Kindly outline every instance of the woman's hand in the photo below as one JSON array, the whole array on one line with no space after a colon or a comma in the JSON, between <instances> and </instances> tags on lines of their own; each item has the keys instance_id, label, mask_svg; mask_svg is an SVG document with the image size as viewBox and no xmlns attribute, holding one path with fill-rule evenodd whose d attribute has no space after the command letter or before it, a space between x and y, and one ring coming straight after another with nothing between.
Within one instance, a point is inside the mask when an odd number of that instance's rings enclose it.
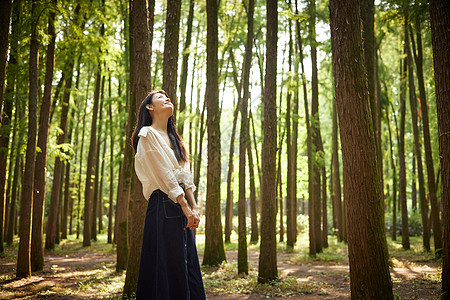
<instances>
[{"instance_id":1,"label":"woman's hand","mask_svg":"<svg viewBox=\"0 0 450 300\"><path fill-rule=\"evenodd\" d=\"M180 203L182 210L187 219L187 223L186 227L193 229L199 228L198 227L200 220L199 216L198 211L196 208L192 209L191 208L188 204L185 198L178 202Z\"/></svg>"}]
</instances>

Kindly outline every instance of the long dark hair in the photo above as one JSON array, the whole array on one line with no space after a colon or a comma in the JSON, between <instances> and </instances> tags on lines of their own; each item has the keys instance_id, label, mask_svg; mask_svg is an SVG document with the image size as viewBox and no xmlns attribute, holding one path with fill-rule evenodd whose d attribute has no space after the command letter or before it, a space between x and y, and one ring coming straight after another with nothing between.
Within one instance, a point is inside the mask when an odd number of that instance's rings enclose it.
<instances>
[{"instance_id":1,"label":"long dark hair","mask_svg":"<svg viewBox=\"0 0 450 300\"><path fill-rule=\"evenodd\" d=\"M152 118L150 113L145 106L149 104L151 105L153 96L158 93L164 94L165 96L169 97L165 91L161 90L157 90L149 93L140 105L136 125L132 137L132 144L136 153L138 143L140 138L138 134L143 126L148 126L152 125ZM176 157L179 162L183 161L184 162L188 161L186 150L184 146L183 142L176 129L175 123L173 115L168 119L167 126L167 130L168 136L170 140Z\"/></svg>"}]
</instances>

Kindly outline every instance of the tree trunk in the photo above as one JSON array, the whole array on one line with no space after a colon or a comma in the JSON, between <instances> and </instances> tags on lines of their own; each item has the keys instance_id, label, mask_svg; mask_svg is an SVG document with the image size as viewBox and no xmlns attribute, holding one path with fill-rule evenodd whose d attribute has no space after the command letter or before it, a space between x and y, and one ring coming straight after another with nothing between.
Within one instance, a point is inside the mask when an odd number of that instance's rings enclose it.
<instances>
[{"instance_id":1,"label":"tree trunk","mask_svg":"<svg viewBox=\"0 0 450 300\"><path fill-rule=\"evenodd\" d=\"M52 84L54 72L56 31L55 28L56 12L52 11L49 16L48 25L48 33L51 38L46 50L46 68L44 94L42 99L40 116L39 117L39 129L37 146L41 149L36 155L34 185L35 185L33 209L33 216L31 248L31 271L37 271L42 270L44 265L43 238L44 206L46 191L47 148L48 144L50 113L52 98ZM53 1L53 5L56 7L56 1Z\"/></svg>"},{"instance_id":2,"label":"tree trunk","mask_svg":"<svg viewBox=\"0 0 450 300\"><path fill-rule=\"evenodd\" d=\"M181 67L180 92L180 100L178 112L182 115L177 122L178 131L181 136L183 135L184 121L185 117L183 113L186 107L186 90L188 70L188 61L190 52L190 48L192 32L192 27L194 16L194 12L195 0L190 0L189 11L187 23L187 27L186 38L183 53L183 58Z\"/></svg>"},{"instance_id":3,"label":"tree trunk","mask_svg":"<svg viewBox=\"0 0 450 300\"><path fill-rule=\"evenodd\" d=\"M304 101L305 119L307 134L307 146L308 168L308 188L309 202L308 206L309 224L309 256L315 256L316 254L315 240L314 221L314 198L312 194L313 178L313 174L312 167L313 163L312 154L312 141L310 121L308 104L307 95L306 80L304 63L303 50L303 43L302 38L300 34L298 34L298 44L302 73L302 77L303 95ZM299 27L299 23L297 26Z\"/></svg>"},{"instance_id":4,"label":"tree trunk","mask_svg":"<svg viewBox=\"0 0 450 300\"><path fill-rule=\"evenodd\" d=\"M254 34L253 29L254 7L254 0L249 0L249 3L247 17L247 39L245 47L245 53L243 73L242 83L243 91L243 97L241 103L241 124L239 156L239 195L238 210L239 222L238 265L238 273L248 274L247 242L246 221L246 208L247 204L246 197L246 153L248 149L249 139L248 104L250 97L250 73L253 49L253 38Z\"/></svg>"},{"instance_id":5,"label":"tree trunk","mask_svg":"<svg viewBox=\"0 0 450 300\"><path fill-rule=\"evenodd\" d=\"M259 237L257 210L256 195L255 179L254 170L253 156L249 130L250 125L247 128L247 151L249 163L250 190L250 205L251 227L251 232L250 243L257 244ZM251 114L251 106L250 108L250 116Z\"/></svg>"},{"instance_id":6,"label":"tree trunk","mask_svg":"<svg viewBox=\"0 0 450 300\"><path fill-rule=\"evenodd\" d=\"M12 32L9 54L9 59L7 68L9 72L5 73L6 60L8 51L9 36L8 38L11 6L11 1L3 1L0 19L1 36L0 47L0 120L1 124L0 139L0 237L0 253L4 253L3 245L4 225L3 220L6 219L4 216L5 191L8 149L14 94L17 79L18 69L19 29L19 21L21 10L20 1L15 1L12 9L13 11L11 23L11 34ZM6 88L4 91L4 85L6 75Z\"/></svg>"},{"instance_id":7,"label":"tree trunk","mask_svg":"<svg viewBox=\"0 0 450 300\"><path fill-rule=\"evenodd\" d=\"M167 92L175 108L177 108L177 100L178 56L179 32L181 9L181 0L167 0L166 28L164 43L163 72L163 78L162 89ZM176 110L174 110L174 118L176 115Z\"/></svg>"},{"instance_id":8,"label":"tree trunk","mask_svg":"<svg viewBox=\"0 0 450 300\"><path fill-rule=\"evenodd\" d=\"M132 6L130 10L130 16L133 20L133 26L129 26L133 36L133 51L130 51L134 58L134 66L133 70L134 84L130 89L135 96L130 98L136 102L131 107L135 110L130 110L130 114L137 114L140 104L147 95L151 87L151 78L149 75L151 71L151 59L150 55L151 43L149 39L149 29L147 20L148 12L146 4L147 0L132 0ZM146 209L149 199L145 199L142 193L142 186L134 171L131 188L131 202L130 204L132 216L128 229L129 240L130 244L127 271L124 288L124 294L130 296L136 291L138 276L141 248ZM132 122L128 125L132 128Z\"/></svg>"},{"instance_id":9,"label":"tree trunk","mask_svg":"<svg viewBox=\"0 0 450 300\"><path fill-rule=\"evenodd\" d=\"M91 231L92 223L91 218L95 218L92 212L93 210L93 206L92 201L94 189L95 175L95 163L94 161L97 156L96 149L96 144L97 140L96 136L97 132L97 120L99 108L99 100L101 77L101 67L98 63L96 73L96 82L94 94L94 105L92 111L92 117L90 133L90 142L87 160L86 178L85 187L85 200L83 220L83 246L86 247L91 245L92 232ZM104 30L104 26L102 26L102 31Z\"/></svg>"},{"instance_id":10,"label":"tree trunk","mask_svg":"<svg viewBox=\"0 0 450 300\"><path fill-rule=\"evenodd\" d=\"M205 102L207 106L208 148L207 184L206 207L205 245L203 265L218 265L226 260L222 235L221 213L220 202L220 171L221 167L220 146L220 117L218 87L218 4L217 0L207 0L206 4L207 18L207 72L206 76L207 80L205 98Z\"/></svg>"},{"instance_id":11,"label":"tree trunk","mask_svg":"<svg viewBox=\"0 0 450 300\"><path fill-rule=\"evenodd\" d=\"M110 101L108 108L109 125L110 149L110 156L109 185L109 198L108 221L108 232L107 243L111 244L113 240L112 238L113 230L113 206L114 184L114 167L113 163L114 159L114 142L113 119L112 108L112 104ZM111 100L111 77L109 77L109 97Z\"/></svg>"},{"instance_id":12,"label":"tree trunk","mask_svg":"<svg viewBox=\"0 0 450 300\"><path fill-rule=\"evenodd\" d=\"M0 17L0 116L2 111L4 96L4 87L6 72L6 67L8 50L9 42L9 33L11 14L12 0L5 0L1 2ZM0 253L3 252L3 237L1 237L0 240L1 243L0 248ZM4 233L3 232L3 221L0 225L0 234ZM3 210L1 210L0 213L1 220L3 220ZM1 207L3 200L0 199L0 209L2 209Z\"/></svg>"},{"instance_id":13,"label":"tree trunk","mask_svg":"<svg viewBox=\"0 0 450 300\"><path fill-rule=\"evenodd\" d=\"M124 157L119 176L118 193L116 209L115 230L114 238L117 244L117 254L116 271L119 272L124 270L127 268L129 247L128 242L128 222L129 202L132 178L133 178L134 150L129 142L132 136L136 119L136 102L134 86L135 70L134 37L133 31L134 29L133 0L129 0L130 9L129 10L129 56L130 62L129 66L130 70L129 75L129 82L130 90L128 102L128 118L125 143L124 148Z\"/></svg>"},{"instance_id":14,"label":"tree trunk","mask_svg":"<svg viewBox=\"0 0 450 300\"><path fill-rule=\"evenodd\" d=\"M332 137L333 144L332 149L332 177L333 193L332 193L334 213L336 221L336 226L338 238L338 241L344 241L343 232L343 228L345 225L343 222L343 214L341 196L340 166L339 161L339 155L338 148L339 150L338 137L338 125L337 114L336 101L333 101Z\"/></svg>"},{"instance_id":15,"label":"tree trunk","mask_svg":"<svg viewBox=\"0 0 450 300\"><path fill-rule=\"evenodd\" d=\"M407 31L407 23L409 18L407 13L405 16L405 40L407 55L408 74L409 90L409 96L413 131L414 135L415 157L417 160L417 168L419 180L419 200L422 219L423 235L423 246L425 251L430 251L430 229L428 225L428 202L425 193L424 179L423 175L422 156L420 148L420 143L417 113L417 100L415 92L412 59Z\"/></svg>"},{"instance_id":16,"label":"tree trunk","mask_svg":"<svg viewBox=\"0 0 450 300\"><path fill-rule=\"evenodd\" d=\"M31 276L30 250L31 246L31 217L33 202L33 196L36 149L37 123L38 80L39 73L38 69L39 63L39 52L38 25L40 8L38 2L32 0L31 21L31 36L30 45L29 68L29 94L28 117L28 136L25 169L21 199L20 212L20 223L19 232L20 238L17 259L16 277L27 277Z\"/></svg>"},{"instance_id":17,"label":"tree trunk","mask_svg":"<svg viewBox=\"0 0 450 300\"><path fill-rule=\"evenodd\" d=\"M263 126L264 134L262 162L262 171L264 175L262 187L261 200L262 204L261 217L261 236L260 252L258 270L258 283L267 283L277 279L276 234L276 216L275 212L276 196L276 168L276 148L277 136L276 127L277 120L276 103L272 100L276 98L277 49L278 17L276 0L267 0L267 26L266 49L266 61L271 63L266 65L263 102L264 106L264 124Z\"/></svg>"},{"instance_id":18,"label":"tree trunk","mask_svg":"<svg viewBox=\"0 0 450 300\"><path fill-rule=\"evenodd\" d=\"M330 0L330 18L331 40L337 107L339 119L344 171L344 192L346 200L348 245L352 299L394 299L388 264L388 254L383 219L383 201L377 165L375 135L371 121L370 106L364 66L360 13L357 1L348 1Z\"/></svg>"},{"instance_id":19,"label":"tree trunk","mask_svg":"<svg viewBox=\"0 0 450 300\"><path fill-rule=\"evenodd\" d=\"M96 143L95 171L94 188L93 196L92 215L91 240L97 241L97 220L99 213L100 200L99 199L101 196L101 189L99 192L100 176L100 154L101 148L100 150L102 135L103 117L104 87L105 77L103 74L102 78L100 92L100 107L98 113L98 135Z\"/></svg>"},{"instance_id":20,"label":"tree trunk","mask_svg":"<svg viewBox=\"0 0 450 300\"><path fill-rule=\"evenodd\" d=\"M436 193L435 177L432 153L429 123L428 110L423 71L423 56L421 36L421 26L419 17L416 15L415 25L417 33L417 55L415 50L414 52L414 58L417 70L417 77L418 81L422 114L423 133L425 153L425 160L427 171L427 179L430 204L431 204L431 215L434 238L435 254L436 258L440 258L442 249L442 230L440 218L439 206ZM414 49L414 42L412 30L411 29L412 44Z\"/></svg>"},{"instance_id":21,"label":"tree trunk","mask_svg":"<svg viewBox=\"0 0 450 300\"><path fill-rule=\"evenodd\" d=\"M397 219L397 208L396 204L397 198L397 183L396 164L394 158L395 156L393 148L392 139L391 127L390 124L388 107L385 108L386 118L386 122L388 126L389 138L390 153L391 159L391 166L393 174L392 173L393 183L393 190L392 201L393 217L392 222L391 237L393 241L396 241Z\"/></svg>"},{"instance_id":22,"label":"tree trunk","mask_svg":"<svg viewBox=\"0 0 450 300\"><path fill-rule=\"evenodd\" d=\"M319 112L318 89L317 51L316 48L316 33L315 29L316 15L316 9L315 0L310 0L310 10L309 29L311 48L312 75L311 84L312 95L311 106L311 126L312 148L312 187L310 196L314 204L312 212L314 214L313 221L313 226L314 230L316 253L322 253L322 241L321 218L321 184L319 150L320 152L320 129Z\"/></svg>"},{"instance_id":23,"label":"tree trunk","mask_svg":"<svg viewBox=\"0 0 450 300\"><path fill-rule=\"evenodd\" d=\"M407 205L406 184L406 174L405 151L405 130L406 108L406 66L407 68L406 58L400 60L400 79L401 77L400 86L400 125L398 139L398 146L399 168L399 202L401 205L402 227L402 246L405 251L410 249L409 231L408 210ZM406 43L403 48L406 55Z\"/></svg>"},{"instance_id":24,"label":"tree trunk","mask_svg":"<svg viewBox=\"0 0 450 300\"><path fill-rule=\"evenodd\" d=\"M292 146L291 137L292 139L291 128L291 98L292 94L290 85L292 73L293 42L291 21L289 19L289 48L288 61L289 71L287 88L286 103L286 119L285 123L286 131L286 141L287 157L286 192L286 232L287 238L286 243L287 247L294 248L294 223L293 219L294 215L293 208L294 197L293 184L293 173L294 171Z\"/></svg>"},{"instance_id":25,"label":"tree trunk","mask_svg":"<svg viewBox=\"0 0 450 300\"><path fill-rule=\"evenodd\" d=\"M232 229L233 213L233 187L232 189L233 181L233 175L234 163L233 159L234 155L234 148L236 128L238 116L239 108L241 104L240 96L238 96L238 102L235 109L233 117L233 124L231 137L230 141L229 160L228 166L227 187L227 195L225 211L225 243L230 243L230 238Z\"/></svg>"},{"instance_id":26,"label":"tree trunk","mask_svg":"<svg viewBox=\"0 0 450 300\"><path fill-rule=\"evenodd\" d=\"M449 92L450 56L448 50L450 47L450 33L448 29L450 26L450 16L448 13L450 10L450 3L445 1L430 0L429 5L431 28L435 82L439 138L439 150L442 180L441 185L442 218L443 222L443 246L442 283L443 299L448 299L450 295L450 133L450 109L448 103L450 96Z\"/></svg>"}]
</instances>

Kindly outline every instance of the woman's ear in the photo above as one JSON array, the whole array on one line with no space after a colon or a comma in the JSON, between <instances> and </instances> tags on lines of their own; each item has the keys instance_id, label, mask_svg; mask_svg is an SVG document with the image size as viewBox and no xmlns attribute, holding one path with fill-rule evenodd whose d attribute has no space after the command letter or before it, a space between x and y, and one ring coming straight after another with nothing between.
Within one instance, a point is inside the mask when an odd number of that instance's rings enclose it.
<instances>
[{"instance_id":1,"label":"woman's ear","mask_svg":"<svg viewBox=\"0 0 450 300\"><path fill-rule=\"evenodd\" d=\"M146 105L146 109L150 111L154 109L153 108L152 105L148 104Z\"/></svg>"}]
</instances>

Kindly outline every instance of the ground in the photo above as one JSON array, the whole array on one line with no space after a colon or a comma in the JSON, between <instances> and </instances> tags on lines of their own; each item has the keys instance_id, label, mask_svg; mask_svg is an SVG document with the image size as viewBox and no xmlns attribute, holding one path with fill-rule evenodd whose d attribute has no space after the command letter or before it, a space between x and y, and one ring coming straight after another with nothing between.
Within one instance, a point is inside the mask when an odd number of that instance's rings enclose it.
<instances>
[{"instance_id":1,"label":"ground","mask_svg":"<svg viewBox=\"0 0 450 300\"><path fill-rule=\"evenodd\" d=\"M310 258L307 253L306 235L300 235L298 245L293 249L288 249L279 242L277 262L280 280L270 285L257 285L257 270L259 254L259 245L249 245L248 255L249 259L249 274L245 276L236 274L237 268L237 241L226 245L227 262L218 267L202 267L203 276L208 299L285 299L350 299L350 280L346 249L346 245L330 237L330 246L315 258ZM17 251L17 243L6 247L5 254L0 257L0 299L119 299L125 277L124 273L115 273L115 249L105 241L105 236L100 234L98 242L93 242L91 247L83 248L81 241L72 236L51 252L45 251L45 266L43 271L35 272L29 279L15 279L15 266ZM419 239L412 238L412 250L404 251L398 242L388 240L389 244L391 271L394 295L398 299L439 299L441 280L441 260L435 260L432 253L422 252ZM203 251L204 236L199 234L197 240L200 257Z\"/></svg>"}]
</instances>

